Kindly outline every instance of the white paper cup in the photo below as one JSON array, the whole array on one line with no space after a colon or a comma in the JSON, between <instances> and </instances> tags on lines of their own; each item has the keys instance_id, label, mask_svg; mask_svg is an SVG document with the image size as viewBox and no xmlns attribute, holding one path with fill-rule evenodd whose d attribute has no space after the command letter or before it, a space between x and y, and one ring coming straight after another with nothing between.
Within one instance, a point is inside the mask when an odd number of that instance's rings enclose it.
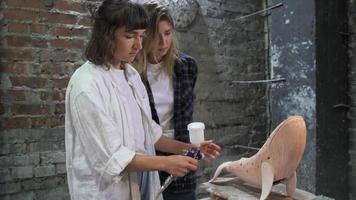
<instances>
[{"instance_id":1,"label":"white paper cup","mask_svg":"<svg viewBox=\"0 0 356 200\"><path fill-rule=\"evenodd\" d=\"M189 124L188 124L187 128L189 132L190 142L195 145L198 146L200 146L200 142L201 144L204 140L204 131L205 127L204 123L200 122L193 122Z\"/></svg>"}]
</instances>

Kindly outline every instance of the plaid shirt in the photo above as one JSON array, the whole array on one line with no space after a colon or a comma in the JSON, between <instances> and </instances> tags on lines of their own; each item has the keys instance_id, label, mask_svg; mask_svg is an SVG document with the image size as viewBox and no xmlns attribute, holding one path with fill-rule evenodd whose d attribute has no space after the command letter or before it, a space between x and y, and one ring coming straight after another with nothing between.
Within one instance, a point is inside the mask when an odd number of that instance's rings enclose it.
<instances>
[{"instance_id":1,"label":"plaid shirt","mask_svg":"<svg viewBox=\"0 0 356 200\"><path fill-rule=\"evenodd\" d=\"M187 129L187 125L192 122L193 108L193 104L195 97L194 92L194 88L197 77L197 64L193 58L185 54L181 54L179 59L183 62L176 62L174 69L175 76L173 78L174 102L173 112L174 134L175 139L184 142L189 142L189 134ZM186 176L179 178L171 183L167 190L168 191L177 193L181 192L185 192L194 191L196 187L196 177L195 172L189 172ZM159 124L159 119L156 110L152 92L149 84L147 80L143 80L146 87L150 103L152 115L153 120ZM166 178L170 175L165 172L160 172L160 179L162 184ZM160 155L169 155L169 154L161 152L156 152Z\"/></svg>"}]
</instances>

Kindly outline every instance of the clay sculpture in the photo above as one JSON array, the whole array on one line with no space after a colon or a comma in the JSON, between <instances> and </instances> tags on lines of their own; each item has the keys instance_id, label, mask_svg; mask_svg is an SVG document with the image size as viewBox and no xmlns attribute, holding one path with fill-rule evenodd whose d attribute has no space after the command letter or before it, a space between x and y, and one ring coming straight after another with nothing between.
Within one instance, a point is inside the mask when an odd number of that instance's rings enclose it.
<instances>
[{"instance_id":1,"label":"clay sculpture","mask_svg":"<svg viewBox=\"0 0 356 200\"><path fill-rule=\"evenodd\" d=\"M213 178L208 182L213 182L223 170L224 170L235 175L242 180L248 183L256 185L262 189L260 200L265 200L271 191L273 183L280 182L286 183L287 196L292 196L296 188L297 180L296 173L296 169L302 157L305 148L306 138L306 126L303 118L299 116L291 116L277 126L277 127L268 138L266 142L256 154L249 158L242 158L236 161L225 162L218 167Z\"/></svg>"}]
</instances>

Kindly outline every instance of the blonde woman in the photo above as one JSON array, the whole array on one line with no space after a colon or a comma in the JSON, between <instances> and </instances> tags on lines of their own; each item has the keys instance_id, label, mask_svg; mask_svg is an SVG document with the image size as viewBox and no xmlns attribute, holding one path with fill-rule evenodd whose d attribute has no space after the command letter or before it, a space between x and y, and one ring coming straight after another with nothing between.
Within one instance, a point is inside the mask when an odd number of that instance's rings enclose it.
<instances>
[{"instance_id":1,"label":"blonde woman","mask_svg":"<svg viewBox=\"0 0 356 200\"><path fill-rule=\"evenodd\" d=\"M150 23L143 44L143 49L139 54L134 65L140 74L148 92L153 120L162 126L164 136L184 142L189 142L189 135L187 129L187 125L192 121L194 94L194 88L197 77L197 65L195 60L191 57L178 51L176 41L174 30L174 22L168 9L160 4L148 3L143 6L149 15ZM190 171L186 176L176 179L163 193L164 200L195 200L196 178L194 171ZM220 147L209 140L212 151L208 156L209 159L214 159L219 153ZM161 171L159 176L162 184L169 174ZM157 152L161 155L168 155L161 152Z\"/></svg>"}]
</instances>

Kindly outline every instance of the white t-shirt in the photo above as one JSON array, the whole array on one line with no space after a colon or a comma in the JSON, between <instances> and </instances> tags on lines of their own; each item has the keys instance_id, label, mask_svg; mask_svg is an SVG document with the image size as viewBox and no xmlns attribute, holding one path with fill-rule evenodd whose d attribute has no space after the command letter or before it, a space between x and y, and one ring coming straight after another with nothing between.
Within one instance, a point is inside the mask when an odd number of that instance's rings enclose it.
<instances>
[{"instance_id":1,"label":"white t-shirt","mask_svg":"<svg viewBox=\"0 0 356 200\"><path fill-rule=\"evenodd\" d=\"M173 131L173 106L174 100L173 83L172 79L168 75L168 74L163 71L161 63L156 64L148 64L147 69L147 78L151 88L155 104L155 106L160 123L163 130L163 134L173 139L174 132Z\"/></svg>"}]
</instances>

